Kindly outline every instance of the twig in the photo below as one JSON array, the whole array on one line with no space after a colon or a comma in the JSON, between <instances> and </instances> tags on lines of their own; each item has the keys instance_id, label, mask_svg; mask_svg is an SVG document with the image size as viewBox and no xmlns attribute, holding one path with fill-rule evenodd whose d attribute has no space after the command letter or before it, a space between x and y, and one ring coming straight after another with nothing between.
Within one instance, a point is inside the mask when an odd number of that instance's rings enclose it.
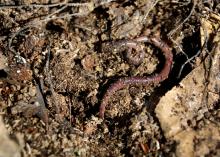
<instances>
[{"instance_id":1,"label":"twig","mask_svg":"<svg viewBox=\"0 0 220 157\"><path fill-rule=\"evenodd\" d=\"M15 56L16 62L24 64L26 64L26 62L25 57L24 59L21 55L20 57L20 53L15 51L12 47L12 45L13 39L23 31L27 29L32 27L34 28L38 28L39 24L40 23L32 23L34 24L27 25L23 27L16 32L12 34L10 39L9 40L8 45L8 49L12 52L13 52Z\"/></svg>"},{"instance_id":2,"label":"twig","mask_svg":"<svg viewBox=\"0 0 220 157\"><path fill-rule=\"evenodd\" d=\"M73 104L69 103L69 115L70 125L72 125L72 105ZM70 101L72 100L70 99L69 99Z\"/></svg>"},{"instance_id":3,"label":"twig","mask_svg":"<svg viewBox=\"0 0 220 157\"><path fill-rule=\"evenodd\" d=\"M204 29L206 34L205 35L205 41L202 47L195 55L188 59L187 60L181 67L181 68L177 77L178 78L180 78L182 72L186 64L190 63L193 59L197 57L207 44L208 40L208 36L207 31L208 30Z\"/></svg>"},{"instance_id":4,"label":"twig","mask_svg":"<svg viewBox=\"0 0 220 157\"><path fill-rule=\"evenodd\" d=\"M39 106L37 106L36 110L38 110L36 114L40 117L40 118L46 125L46 130L48 130L48 120L49 122L48 112L46 108L44 96L43 98L43 81L41 77L39 80L39 82L36 81L38 80L35 80L36 84L35 82L37 91L36 103L37 101L39 104Z\"/></svg>"},{"instance_id":5,"label":"twig","mask_svg":"<svg viewBox=\"0 0 220 157\"><path fill-rule=\"evenodd\" d=\"M45 17L45 19L46 19L53 16L54 15L58 13L67 8L66 4L65 6L64 6L57 10Z\"/></svg>"},{"instance_id":6,"label":"twig","mask_svg":"<svg viewBox=\"0 0 220 157\"><path fill-rule=\"evenodd\" d=\"M48 54L46 63L45 68L45 72L48 76L48 82L50 87L49 87L52 94L53 101L55 105L55 107L56 113L60 113L60 110L57 102L56 99L54 88L51 77L49 69L50 54L51 52L51 41L50 44L48 46Z\"/></svg>"},{"instance_id":7,"label":"twig","mask_svg":"<svg viewBox=\"0 0 220 157\"><path fill-rule=\"evenodd\" d=\"M184 22L182 22L169 33L168 32L168 37L171 38L174 33L188 20L192 14L195 8L196 4L196 0L191 0L193 1L193 5L189 15L182 21Z\"/></svg>"},{"instance_id":8,"label":"twig","mask_svg":"<svg viewBox=\"0 0 220 157\"><path fill-rule=\"evenodd\" d=\"M95 4L93 3L95 2L81 3L70 3L63 1L65 2L50 4L31 4L25 5L27 4L23 5L0 5L0 9L4 9L17 8L15 9L26 7L32 8L30 7L40 8L44 8L57 7L65 5L67 7L73 7L88 6L93 6L93 5L97 7L103 5L107 4L116 0L104 0L99 3ZM99 2L98 0L97 2Z\"/></svg>"},{"instance_id":9,"label":"twig","mask_svg":"<svg viewBox=\"0 0 220 157\"><path fill-rule=\"evenodd\" d=\"M191 0L189 0L186 2L181 2L174 0L172 0L171 3L178 4L182 4L179 6L184 6L189 4Z\"/></svg>"},{"instance_id":10,"label":"twig","mask_svg":"<svg viewBox=\"0 0 220 157\"><path fill-rule=\"evenodd\" d=\"M147 17L150 12L156 5L159 1L160 0L156 0L151 6L146 13L142 21L143 23L144 19L145 21Z\"/></svg>"},{"instance_id":11,"label":"twig","mask_svg":"<svg viewBox=\"0 0 220 157\"><path fill-rule=\"evenodd\" d=\"M12 45L13 39L23 31L31 27L33 27L37 28L37 26L35 25L27 25L23 27L16 32L12 34L10 40L9 38L9 42L8 46L9 50L13 52L14 54L19 56L20 55L18 51L17 53L12 47Z\"/></svg>"},{"instance_id":12,"label":"twig","mask_svg":"<svg viewBox=\"0 0 220 157\"><path fill-rule=\"evenodd\" d=\"M39 22L46 22L51 20L60 19L69 18L75 16L79 17L88 15L90 12L87 12L83 13L76 13L68 14L61 16L53 17L44 19Z\"/></svg>"},{"instance_id":13,"label":"twig","mask_svg":"<svg viewBox=\"0 0 220 157\"><path fill-rule=\"evenodd\" d=\"M104 5L111 2L115 1L117 0L104 0L106 1L102 0L104 2L102 2L98 5Z\"/></svg>"},{"instance_id":14,"label":"twig","mask_svg":"<svg viewBox=\"0 0 220 157\"><path fill-rule=\"evenodd\" d=\"M72 3L60 2L62 3L48 4L36 4L20 5L0 5L0 9L6 9L13 8L17 8L30 7L28 8L33 7L38 8L47 7L47 8L51 7L64 6L62 5L69 6L87 6L91 3Z\"/></svg>"},{"instance_id":15,"label":"twig","mask_svg":"<svg viewBox=\"0 0 220 157\"><path fill-rule=\"evenodd\" d=\"M172 37L170 40L175 44L184 55L188 61L189 57L184 51L178 44L175 40L174 41Z\"/></svg>"}]
</instances>

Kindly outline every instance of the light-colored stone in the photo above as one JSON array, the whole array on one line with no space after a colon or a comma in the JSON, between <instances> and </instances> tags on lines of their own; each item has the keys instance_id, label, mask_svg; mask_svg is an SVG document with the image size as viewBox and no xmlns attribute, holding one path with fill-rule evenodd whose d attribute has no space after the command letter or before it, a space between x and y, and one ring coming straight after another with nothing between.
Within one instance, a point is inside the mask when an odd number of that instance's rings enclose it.
<instances>
[{"instance_id":1,"label":"light-colored stone","mask_svg":"<svg viewBox=\"0 0 220 157\"><path fill-rule=\"evenodd\" d=\"M200 120L205 120L204 114L214 107L215 104L219 101L220 83L220 37L220 33L217 34L213 40L214 45L215 45L210 53L206 58L204 62L199 65L189 74L180 82L180 85L175 87L168 92L162 97L155 110L157 116L160 122L164 134L167 139L176 141L177 143L176 155L182 157L189 156L194 156L194 153L202 152L204 156L211 152L210 149L214 148L218 145L217 142L210 141L207 139L214 139L219 138L220 131L217 126L212 126L209 120L203 126L202 124L202 129L205 130L205 134L199 129L193 131L193 125L198 125L196 122ZM202 139L197 143L202 146L195 149L196 144L194 139ZM206 147L207 145L211 145L210 148ZM213 129L206 129L210 127ZM212 130L216 131L214 134ZM201 42L205 42L202 39Z\"/></svg>"},{"instance_id":2,"label":"light-colored stone","mask_svg":"<svg viewBox=\"0 0 220 157\"><path fill-rule=\"evenodd\" d=\"M0 157L21 157L20 150L19 146L13 141L9 138L8 133L6 129L2 120L2 117L0 117Z\"/></svg>"}]
</instances>

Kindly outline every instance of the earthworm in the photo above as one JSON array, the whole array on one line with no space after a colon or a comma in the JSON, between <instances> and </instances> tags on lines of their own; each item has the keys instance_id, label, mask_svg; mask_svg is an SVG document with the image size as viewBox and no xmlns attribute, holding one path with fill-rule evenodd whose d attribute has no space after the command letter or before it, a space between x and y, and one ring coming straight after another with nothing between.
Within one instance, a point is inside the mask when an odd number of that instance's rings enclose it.
<instances>
[{"instance_id":1,"label":"earthworm","mask_svg":"<svg viewBox=\"0 0 220 157\"><path fill-rule=\"evenodd\" d=\"M136 44L138 44L139 43L132 41L128 41L130 42L124 42L126 43L125 45L130 48L127 52L126 54L126 58L127 58L129 63L135 65L140 65L142 63L145 56L145 52L144 52L143 48L142 48ZM132 55L132 49L135 49L137 51L141 51L137 54L139 55Z\"/></svg>"},{"instance_id":2,"label":"earthworm","mask_svg":"<svg viewBox=\"0 0 220 157\"><path fill-rule=\"evenodd\" d=\"M127 40L119 41L120 45L122 46L126 46L130 48L137 48L137 43L140 42L146 42L152 44L161 50L165 58L165 63L163 69L157 74L145 77L146 76L133 76L121 78L112 84L110 86L105 93L102 100L99 111L99 116L102 118L104 118L104 114L106 105L108 104L109 100L115 92L123 88L128 85L148 85L152 83L157 84L167 78L171 69L172 64L173 60L173 55L170 47L164 42L160 39L156 37L152 37L142 36L132 40Z\"/></svg>"}]
</instances>

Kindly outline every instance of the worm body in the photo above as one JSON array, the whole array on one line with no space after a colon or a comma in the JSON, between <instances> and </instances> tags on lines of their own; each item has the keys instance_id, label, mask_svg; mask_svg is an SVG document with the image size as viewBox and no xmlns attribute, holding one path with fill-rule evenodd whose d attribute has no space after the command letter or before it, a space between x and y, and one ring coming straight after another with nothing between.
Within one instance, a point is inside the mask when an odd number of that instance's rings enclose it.
<instances>
[{"instance_id":1,"label":"worm body","mask_svg":"<svg viewBox=\"0 0 220 157\"><path fill-rule=\"evenodd\" d=\"M121 78L112 84L110 86L107 90L103 97L100 107L99 112L99 116L102 118L104 118L104 114L106 105L107 105L109 100L114 93L119 90L129 85L146 85L153 84L151 83L157 84L164 80L168 77L172 65L173 59L173 55L171 51L171 48L164 42L158 38L154 37L151 37L144 36L131 40L123 40L121 43L119 40L120 45L129 47L130 49L133 48L137 50L139 48L137 45L137 43L142 42L146 42L152 44L161 50L165 58L165 63L163 69L158 74L151 76L146 77L142 76L134 76ZM143 50L141 50L141 53L143 53Z\"/></svg>"}]
</instances>

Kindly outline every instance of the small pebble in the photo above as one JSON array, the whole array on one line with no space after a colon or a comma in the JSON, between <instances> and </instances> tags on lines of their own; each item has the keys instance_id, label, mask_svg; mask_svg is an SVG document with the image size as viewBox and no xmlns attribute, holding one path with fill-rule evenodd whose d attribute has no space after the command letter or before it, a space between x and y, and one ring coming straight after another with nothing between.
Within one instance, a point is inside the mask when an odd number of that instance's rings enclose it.
<instances>
[{"instance_id":1,"label":"small pebble","mask_svg":"<svg viewBox=\"0 0 220 157\"><path fill-rule=\"evenodd\" d=\"M36 88L34 87L29 87L28 90L28 92L31 97L34 97L36 94Z\"/></svg>"},{"instance_id":2,"label":"small pebble","mask_svg":"<svg viewBox=\"0 0 220 157\"><path fill-rule=\"evenodd\" d=\"M82 59L81 64L82 64L84 69L87 71L92 71L94 68L96 64L95 58L96 57L92 55L88 55L86 56Z\"/></svg>"}]
</instances>

